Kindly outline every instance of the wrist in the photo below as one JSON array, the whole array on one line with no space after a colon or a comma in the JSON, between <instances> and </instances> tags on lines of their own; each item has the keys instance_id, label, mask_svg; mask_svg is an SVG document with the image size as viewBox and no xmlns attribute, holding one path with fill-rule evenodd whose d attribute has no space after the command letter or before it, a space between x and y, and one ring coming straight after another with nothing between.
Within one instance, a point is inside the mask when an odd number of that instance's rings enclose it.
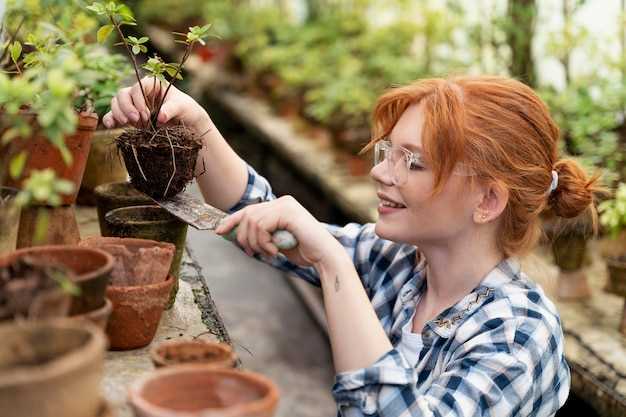
<instances>
[{"instance_id":1,"label":"wrist","mask_svg":"<svg viewBox=\"0 0 626 417\"><path fill-rule=\"evenodd\" d=\"M324 254L313 266L318 273L323 284L326 280L333 280L336 275L346 268L353 268L353 264L344 248L339 243L335 241L335 245Z\"/></svg>"}]
</instances>

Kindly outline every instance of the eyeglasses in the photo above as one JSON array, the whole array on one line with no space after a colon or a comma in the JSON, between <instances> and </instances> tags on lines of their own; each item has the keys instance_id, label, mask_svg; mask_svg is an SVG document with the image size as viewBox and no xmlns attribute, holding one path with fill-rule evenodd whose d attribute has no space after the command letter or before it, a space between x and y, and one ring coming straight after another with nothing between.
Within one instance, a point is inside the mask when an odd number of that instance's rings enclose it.
<instances>
[{"instance_id":1,"label":"eyeglasses","mask_svg":"<svg viewBox=\"0 0 626 417\"><path fill-rule=\"evenodd\" d=\"M391 174L394 185L404 185L408 178L408 174L410 170L417 170L422 169L424 164L420 154L411 151L401 146L394 146L390 140L381 140L375 144L374 151L374 165L377 165L386 160L388 172Z\"/></svg>"}]
</instances>

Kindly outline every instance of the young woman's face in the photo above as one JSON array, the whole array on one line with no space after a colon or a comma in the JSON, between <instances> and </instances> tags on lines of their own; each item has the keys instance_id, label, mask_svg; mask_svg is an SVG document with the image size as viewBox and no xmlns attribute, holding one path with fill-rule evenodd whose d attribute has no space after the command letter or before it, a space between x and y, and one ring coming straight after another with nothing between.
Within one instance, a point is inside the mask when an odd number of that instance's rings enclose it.
<instances>
[{"instance_id":1,"label":"young woman's face","mask_svg":"<svg viewBox=\"0 0 626 417\"><path fill-rule=\"evenodd\" d=\"M434 197L430 197L434 184L434 174L431 166L424 164L413 164L409 170L404 184L394 184L393 174L389 171L387 161L382 161L372 168L371 175L376 182L379 201L378 211L379 215L375 230L377 235L385 239L417 245L427 243L439 245L469 232L473 224L473 214L480 196L471 190L467 176L459 175L452 175L440 193ZM411 105L403 114L393 129L389 137L394 146L401 146L419 154L422 146L422 137L423 113L419 105ZM389 201L402 207L389 207Z\"/></svg>"}]
</instances>

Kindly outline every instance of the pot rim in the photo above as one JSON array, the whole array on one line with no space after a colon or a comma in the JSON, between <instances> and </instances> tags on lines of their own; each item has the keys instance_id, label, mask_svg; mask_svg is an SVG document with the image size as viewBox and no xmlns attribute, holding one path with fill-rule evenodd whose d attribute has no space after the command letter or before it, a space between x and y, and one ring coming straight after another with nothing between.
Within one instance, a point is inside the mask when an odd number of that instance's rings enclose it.
<instances>
[{"instance_id":1,"label":"pot rim","mask_svg":"<svg viewBox=\"0 0 626 417\"><path fill-rule=\"evenodd\" d=\"M103 358L107 343L104 333L94 324L82 322L79 323L67 318L49 320L0 324L0 336L4 331L30 329L50 327L57 329L82 331L88 333L89 337L86 343L71 350L41 365L33 366L22 366L0 373L0 388L10 387L35 382L39 382L52 379L61 375L76 371L86 365L93 364L94 358L100 354Z\"/></svg>"},{"instance_id":2,"label":"pot rim","mask_svg":"<svg viewBox=\"0 0 626 417\"><path fill-rule=\"evenodd\" d=\"M106 198L112 198L120 200L129 201L140 200L151 200L150 198L139 191L135 189L129 181L116 181L98 185L94 189L95 194ZM110 191L111 187L122 186L127 185L137 191L141 195L131 196L123 195L115 193Z\"/></svg>"},{"instance_id":3,"label":"pot rim","mask_svg":"<svg viewBox=\"0 0 626 417\"><path fill-rule=\"evenodd\" d=\"M166 280L150 284L138 285L125 286L107 285L106 292L108 293L109 291L117 293L124 292L130 292L140 290L155 290L168 286L173 285L175 279L174 275L168 273Z\"/></svg>"},{"instance_id":4,"label":"pot rim","mask_svg":"<svg viewBox=\"0 0 626 417\"><path fill-rule=\"evenodd\" d=\"M200 362L197 364L212 366L224 362L235 363L236 359L237 359L232 347L224 343L206 339L197 339L179 338L162 341L158 343L150 348L150 356L154 364L158 366L173 366L179 362L177 362L170 364L165 360L159 350L167 347L179 345L199 345L210 346L219 350L222 355L215 363L211 362Z\"/></svg>"},{"instance_id":5,"label":"pot rim","mask_svg":"<svg viewBox=\"0 0 626 417\"><path fill-rule=\"evenodd\" d=\"M84 274L78 274L73 271L73 283L80 283L84 282L111 271L115 261L112 255L100 249L94 248L84 247L77 245L43 245L24 248L16 250L0 258L2 260L12 258L16 259L26 255L35 254L38 252L63 252L72 251L79 252L92 251L105 258L105 264Z\"/></svg>"},{"instance_id":6,"label":"pot rim","mask_svg":"<svg viewBox=\"0 0 626 417\"><path fill-rule=\"evenodd\" d=\"M173 251L175 251L175 245L169 242L152 240L152 239L135 238L129 237L101 236L90 236L79 241L78 245L82 247L95 248L99 248L96 246L91 246L91 242L100 242L105 245L112 245L116 244L124 246L135 246L148 247L155 246L165 248L169 248Z\"/></svg>"},{"instance_id":7,"label":"pot rim","mask_svg":"<svg viewBox=\"0 0 626 417\"><path fill-rule=\"evenodd\" d=\"M278 400L279 392L275 383L268 378L260 374L245 370L215 368L200 364L182 364L160 368L151 373L144 376L137 380L129 387L128 392L129 401L133 406L142 410L149 410L154 415L173 417L210 417L219 415L221 417L235 417L248 414L255 415L276 406ZM259 399L225 408L210 408L194 411L175 411L152 404L142 396L143 387L149 382L164 376L175 374L202 373L223 374L261 386L267 390L267 394Z\"/></svg>"},{"instance_id":8,"label":"pot rim","mask_svg":"<svg viewBox=\"0 0 626 417\"><path fill-rule=\"evenodd\" d=\"M105 316L110 315L112 311L113 305L111 301L108 297L104 297L104 304L100 307L85 313L69 316L68 317L72 319L85 319L89 320L91 318L95 318L101 316Z\"/></svg>"},{"instance_id":9,"label":"pot rim","mask_svg":"<svg viewBox=\"0 0 626 417\"><path fill-rule=\"evenodd\" d=\"M121 207L111 210L105 214L105 221L113 225L127 224L138 225L156 224L160 225L176 223L180 222L184 224L183 222L156 204L152 205L142 205ZM139 211L139 209L145 210L148 209L155 209L171 217L167 218L154 220L144 220L122 221L122 219L114 218L114 216L124 212Z\"/></svg>"}]
</instances>

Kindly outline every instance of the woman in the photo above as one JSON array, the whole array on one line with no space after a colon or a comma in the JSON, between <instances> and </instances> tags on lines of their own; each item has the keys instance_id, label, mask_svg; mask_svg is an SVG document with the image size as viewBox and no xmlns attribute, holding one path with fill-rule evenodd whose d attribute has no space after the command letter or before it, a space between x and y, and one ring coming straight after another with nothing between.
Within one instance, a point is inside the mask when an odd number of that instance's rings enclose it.
<instances>
[{"instance_id":1,"label":"woman","mask_svg":"<svg viewBox=\"0 0 626 417\"><path fill-rule=\"evenodd\" d=\"M269 184L231 150L206 113L193 99L176 90L168 97L159 116L159 122L181 121L203 135L204 145L200 157L210 162L197 179L207 203L232 212L216 232L224 234L238 224L237 242L250 255L259 254L262 259L322 287L335 367L337 372L333 393L341 416L551 416L565 403L570 387L569 369L563 355L563 336L558 313L542 290L523 273L515 257L527 253L539 238L538 214L548 207L561 217L574 217L588 210L596 223L593 206L596 178L589 178L575 161L557 159L558 129L544 104L530 88L512 79L493 77L463 77L446 79L429 79L392 89L379 98L373 116L376 163L371 172L380 200L377 224L350 224L342 228L320 223L291 197L274 198ZM119 91L103 121L108 127L146 121L149 115L137 86ZM300 246L283 254L272 244L270 232L284 228L295 234ZM143 86L152 94L150 81Z\"/></svg>"}]
</instances>

